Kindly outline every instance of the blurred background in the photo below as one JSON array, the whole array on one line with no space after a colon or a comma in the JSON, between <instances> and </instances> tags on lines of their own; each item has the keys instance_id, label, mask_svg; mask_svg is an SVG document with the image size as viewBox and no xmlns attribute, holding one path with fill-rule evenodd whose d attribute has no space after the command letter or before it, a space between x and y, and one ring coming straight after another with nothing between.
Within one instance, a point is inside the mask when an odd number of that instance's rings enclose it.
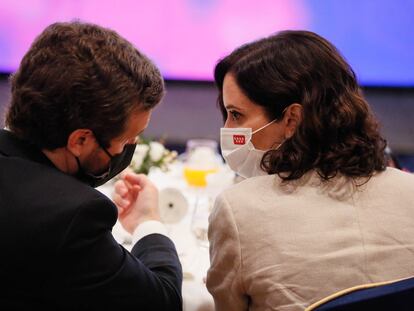
<instances>
[{"instance_id":1,"label":"blurred background","mask_svg":"<svg viewBox=\"0 0 414 311\"><path fill-rule=\"evenodd\" d=\"M144 135L151 139L164 139L167 146L180 152L184 150L187 141L192 138L205 138L219 140L219 129L222 125L222 118L216 106L216 94L212 74L216 62L239 45L285 29L304 29L316 32L334 43L354 69L368 101L381 124L382 132L389 142L389 146L403 167L414 170L414 37L414 0L349 0L345 1L327 0L187 0L28 0L24 1L0 0L0 126L4 127L4 115L10 100L10 89L8 78L18 67L21 59L36 36L50 23L77 19L102 25L113 29L132 42L158 65L166 81L167 93L162 103L155 109L150 126Z\"/></svg>"}]
</instances>

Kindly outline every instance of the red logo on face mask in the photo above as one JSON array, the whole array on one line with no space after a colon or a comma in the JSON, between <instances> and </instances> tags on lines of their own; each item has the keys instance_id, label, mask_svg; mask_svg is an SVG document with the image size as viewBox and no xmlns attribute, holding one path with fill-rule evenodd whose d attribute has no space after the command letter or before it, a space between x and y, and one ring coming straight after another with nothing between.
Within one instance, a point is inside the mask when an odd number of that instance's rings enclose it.
<instances>
[{"instance_id":1,"label":"red logo on face mask","mask_svg":"<svg viewBox=\"0 0 414 311\"><path fill-rule=\"evenodd\" d=\"M245 136L243 135L233 135L233 144L238 145L244 145L245 143Z\"/></svg>"}]
</instances>

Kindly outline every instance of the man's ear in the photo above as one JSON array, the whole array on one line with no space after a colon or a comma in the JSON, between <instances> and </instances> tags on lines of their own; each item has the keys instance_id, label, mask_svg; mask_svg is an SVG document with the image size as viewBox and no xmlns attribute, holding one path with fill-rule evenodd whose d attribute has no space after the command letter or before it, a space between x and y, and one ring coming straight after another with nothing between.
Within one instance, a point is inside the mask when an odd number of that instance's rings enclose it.
<instances>
[{"instance_id":1,"label":"man's ear","mask_svg":"<svg viewBox=\"0 0 414 311\"><path fill-rule=\"evenodd\" d=\"M72 132L69 136L67 142L67 149L73 154L78 157L87 149L89 149L93 146L94 146L95 139L92 131L88 129L77 129Z\"/></svg>"},{"instance_id":2,"label":"man's ear","mask_svg":"<svg viewBox=\"0 0 414 311\"><path fill-rule=\"evenodd\" d=\"M286 108L286 110L284 114L283 121L285 125L285 138L287 139L293 136L297 128L301 122L302 121L303 113L303 108L300 104L296 103L292 104Z\"/></svg>"}]
</instances>

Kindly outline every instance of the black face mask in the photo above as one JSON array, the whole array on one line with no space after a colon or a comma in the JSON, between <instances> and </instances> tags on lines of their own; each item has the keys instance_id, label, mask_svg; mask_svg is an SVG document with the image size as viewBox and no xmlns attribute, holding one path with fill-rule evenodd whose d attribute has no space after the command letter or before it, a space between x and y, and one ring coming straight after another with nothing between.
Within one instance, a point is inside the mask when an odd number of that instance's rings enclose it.
<instances>
[{"instance_id":1,"label":"black face mask","mask_svg":"<svg viewBox=\"0 0 414 311\"><path fill-rule=\"evenodd\" d=\"M78 166L78 172L75 176L80 180L88 184L93 187L98 187L102 185L114 177L125 169L130 164L136 148L136 144L127 144L124 148L123 152L114 156L109 153L105 148L101 147L110 158L110 162L108 170L104 173L100 175L96 175L86 172L82 167L77 156L76 159Z\"/></svg>"}]
</instances>

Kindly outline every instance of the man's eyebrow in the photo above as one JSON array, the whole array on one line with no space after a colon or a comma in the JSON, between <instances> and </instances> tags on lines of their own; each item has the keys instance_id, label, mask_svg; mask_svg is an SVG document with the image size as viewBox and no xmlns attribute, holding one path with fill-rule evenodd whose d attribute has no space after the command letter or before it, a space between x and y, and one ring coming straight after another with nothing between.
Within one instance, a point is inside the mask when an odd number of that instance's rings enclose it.
<instances>
[{"instance_id":1,"label":"man's eyebrow","mask_svg":"<svg viewBox=\"0 0 414 311\"><path fill-rule=\"evenodd\" d=\"M143 133L145 129L142 130L138 133L137 134L132 136L130 135L126 135L122 137L119 138L120 143L121 142L129 140L133 138L139 138L139 136Z\"/></svg>"}]
</instances>

